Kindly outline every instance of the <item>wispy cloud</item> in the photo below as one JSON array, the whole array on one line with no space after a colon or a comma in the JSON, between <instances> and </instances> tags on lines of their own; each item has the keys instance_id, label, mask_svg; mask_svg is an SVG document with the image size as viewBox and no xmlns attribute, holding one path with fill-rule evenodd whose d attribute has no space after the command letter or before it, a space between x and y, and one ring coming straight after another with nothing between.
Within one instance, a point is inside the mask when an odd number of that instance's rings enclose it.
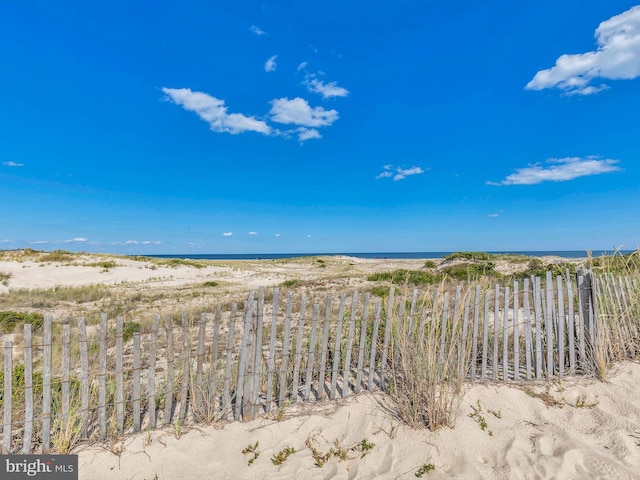
<instances>
[{"instance_id":1,"label":"wispy cloud","mask_svg":"<svg viewBox=\"0 0 640 480\"><path fill-rule=\"evenodd\" d=\"M251 26L249 29L251 32L259 36L267 35L265 34L267 33L255 25L251 25Z\"/></svg>"},{"instance_id":2,"label":"wispy cloud","mask_svg":"<svg viewBox=\"0 0 640 480\"><path fill-rule=\"evenodd\" d=\"M322 136L317 129L310 129L302 127L303 128L301 128L297 130L298 134L298 138L300 142L303 142L310 139L318 139L322 138Z\"/></svg>"},{"instance_id":3,"label":"wispy cloud","mask_svg":"<svg viewBox=\"0 0 640 480\"><path fill-rule=\"evenodd\" d=\"M487 216L491 218L495 218L499 217L503 212L504 214L504 210L500 210L497 212L491 213L487 215Z\"/></svg>"},{"instance_id":4,"label":"wispy cloud","mask_svg":"<svg viewBox=\"0 0 640 480\"><path fill-rule=\"evenodd\" d=\"M589 95L597 93L608 88L604 83L596 86L588 84L593 80L598 78L614 80L621 79L633 79L640 76L640 4L601 23L595 31L595 37L598 45L597 50L579 54L563 54L556 61L555 66L545 70L538 71L532 80L527 84L526 88L532 90L539 90L556 87L571 95Z\"/></svg>"},{"instance_id":5,"label":"wispy cloud","mask_svg":"<svg viewBox=\"0 0 640 480\"><path fill-rule=\"evenodd\" d=\"M63 243L74 243L78 242L79 243L86 242L87 240L86 238L82 237L75 237L75 238L64 240Z\"/></svg>"},{"instance_id":6,"label":"wispy cloud","mask_svg":"<svg viewBox=\"0 0 640 480\"><path fill-rule=\"evenodd\" d=\"M224 101L203 92L199 92L186 88L177 89L167 88L161 88L167 97L176 104L181 106L186 110L195 112L199 117L209 123L211 130L215 132L224 132L236 134L248 131L253 131L268 135L271 133L271 129L265 122L252 117L237 113L227 114L227 108Z\"/></svg>"},{"instance_id":7,"label":"wispy cloud","mask_svg":"<svg viewBox=\"0 0 640 480\"><path fill-rule=\"evenodd\" d=\"M393 165L383 165L383 171L374 178L378 179L387 178L391 178L395 181L403 180L408 176L421 174L425 172L422 168L418 166L414 166L406 169L399 166L394 169Z\"/></svg>"},{"instance_id":8,"label":"wispy cloud","mask_svg":"<svg viewBox=\"0 0 640 480\"><path fill-rule=\"evenodd\" d=\"M276 233L275 236L275 237L279 237L282 235L280 233Z\"/></svg>"},{"instance_id":9,"label":"wispy cloud","mask_svg":"<svg viewBox=\"0 0 640 480\"><path fill-rule=\"evenodd\" d=\"M24 165L25 164L19 163L17 163L13 161L7 161L2 163L3 166L12 167L23 167Z\"/></svg>"},{"instance_id":10,"label":"wispy cloud","mask_svg":"<svg viewBox=\"0 0 640 480\"><path fill-rule=\"evenodd\" d=\"M347 89L338 86L336 81L326 83L318 79L315 74L309 74L305 76L304 84L310 92L321 94L324 99L336 97L345 97L349 95L349 91Z\"/></svg>"},{"instance_id":11,"label":"wispy cloud","mask_svg":"<svg viewBox=\"0 0 640 480\"><path fill-rule=\"evenodd\" d=\"M137 240L127 240L123 243L126 245L138 245L140 242Z\"/></svg>"},{"instance_id":12,"label":"wispy cloud","mask_svg":"<svg viewBox=\"0 0 640 480\"><path fill-rule=\"evenodd\" d=\"M571 180L581 177L621 171L622 169L616 165L620 160L606 159L599 159L596 157L591 156L586 158L574 157L569 157L558 159L549 159L543 164L537 163L524 168L520 168L500 182L487 182L487 184L500 186L505 185L532 185L541 183L547 181L558 182Z\"/></svg>"},{"instance_id":13,"label":"wispy cloud","mask_svg":"<svg viewBox=\"0 0 640 480\"><path fill-rule=\"evenodd\" d=\"M46 240L38 240L29 242L31 244L47 244L50 242Z\"/></svg>"},{"instance_id":14,"label":"wispy cloud","mask_svg":"<svg viewBox=\"0 0 640 480\"><path fill-rule=\"evenodd\" d=\"M149 245L153 244L154 245L158 245L162 243L161 241L154 241L146 240L141 242L144 245Z\"/></svg>"},{"instance_id":15,"label":"wispy cloud","mask_svg":"<svg viewBox=\"0 0 640 480\"><path fill-rule=\"evenodd\" d=\"M233 236L233 232L224 232L222 235L226 237L230 237Z\"/></svg>"},{"instance_id":16,"label":"wispy cloud","mask_svg":"<svg viewBox=\"0 0 640 480\"><path fill-rule=\"evenodd\" d=\"M272 55L265 63L264 68L266 72L272 72L276 70L277 66L276 62L277 56L278 55Z\"/></svg>"},{"instance_id":17,"label":"wispy cloud","mask_svg":"<svg viewBox=\"0 0 640 480\"><path fill-rule=\"evenodd\" d=\"M257 236L258 234L258 233L254 231L250 231L249 233L248 231L248 235L253 236Z\"/></svg>"},{"instance_id":18,"label":"wispy cloud","mask_svg":"<svg viewBox=\"0 0 640 480\"><path fill-rule=\"evenodd\" d=\"M308 62L304 61L299 64L296 70L296 72L300 72L302 70L306 69Z\"/></svg>"},{"instance_id":19,"label":"wispy cloud","mask_svg":"<svg viewBox=\"0 0 640 480\"><path fill-rule=\"evenodd\" d=\"M337 110L326 110L322 107L311 107L307 101L299 97L292 99L285 98L275 99L271 101L272 107L270 111L271 117L273 121L284 124L294 124L306 127L314 127L329 126L339 118Z\"/></svg>"}]
</instances>

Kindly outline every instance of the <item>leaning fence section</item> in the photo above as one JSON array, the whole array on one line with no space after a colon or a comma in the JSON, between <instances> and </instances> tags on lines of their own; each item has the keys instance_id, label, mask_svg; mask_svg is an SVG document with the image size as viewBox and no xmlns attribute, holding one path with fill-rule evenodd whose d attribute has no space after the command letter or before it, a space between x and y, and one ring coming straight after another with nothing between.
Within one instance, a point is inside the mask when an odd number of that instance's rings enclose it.
<instances>
[{"instance_id":1,"label":"leaning fence section","mask_svg":"<svg viewBox=\"0 0 640 480\"><path fill-rule=\"evenodd\" d=\"M206 423L223 420L250 420L260 415L277 415L286 407L301 402L332 400L368 390L386 389L395 372L394 365L405 354L397 337L404 334L405 341L416 342L430 335L427 345L443 366L447 356L456 355L458 374L469 381L518 382L593 373L610 361L637 356L640 336L639 288L636 278L601 275L552 276L548 272L545 278L531 277L505 286L460 285L454 290L433 288L429 290L393 291L383 298L355 291L317 297L261 288L250 292L245 302L214 306L211 312L194 318L185 313L178 317L155 314L146 327L120 318L78 319L62 324L47 315L40 331L25 323L23 332L4 342L1 368L2 453L67 451L83 439L105 439L156 427L178 428L187 422ZM437 375L452 375L444 368Z\"/></svg>"}]
</instances>

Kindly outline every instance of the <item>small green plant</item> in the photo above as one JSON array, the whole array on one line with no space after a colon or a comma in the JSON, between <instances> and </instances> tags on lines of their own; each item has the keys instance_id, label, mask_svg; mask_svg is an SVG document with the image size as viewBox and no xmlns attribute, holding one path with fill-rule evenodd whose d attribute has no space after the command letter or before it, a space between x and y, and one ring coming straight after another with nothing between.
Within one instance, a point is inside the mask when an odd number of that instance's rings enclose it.
<instances>
[{"instance_id":1,"label":"small green plant","mask_svg":"<svg viewBox=\"0 0 640 480\"><path fill-rule=\"evenodd\" d=\"M115 262L116 261L101 261L97 262L93 262L81 264L84 266L91 267L98 267L103 268L104 271L107 271L117 266Z\"/></svg>"},{"instance_id":2,"label":"small green plant","mask_svg":"<svg viewBox=\"0 0 640 480\"><path fill-rule=\"evenodd\" d=\"M388 296L390 289L390 287L381 285L377 285L373 287L372 287L370 291L371 294L378 297L382 298L386 298Z\"/></svg>"},{"instance_id":3,"label":"small green plant","mask_svg":"<svg viewBox=\"0 0 640 480\"><path fill-rule=\"evenodd\" d=\"M173 422L175 437L176 435L176 439L180 440L182 433L182 428L178 419L175 419L174 424Z\"/></svg>"},{"instance_id":4,"label":"small green plant","mask_svg":"<svg viewBox=\"0 0 640 480\"><path fill-rule=\"evenodd\" d=\"M38 259L38 261L43 263L56 262L67 262L73 260L73 254L70 252L58 249L51 252L45 254Z\"/></svg>"},{"instance_id":5,"label":"small green plant","mask_svg":"<svg viewBox=\"0 0 640 480\"><path fill-rule=\"evenodd\" d=\"M6 273L0 272L0 283L5 286L8 286L9 282L10 277L11 279L12 274L10 273Z\"/></svg>"},{"instance_id":6,"label":"small green plant","mask_svg":"<svg viewBox=\"0 0 640 480\"><path fill-rule=\"evenodd\" d=\"M139 323L135 322L126 322L123 327L123 340L125 343L132 338L134 333L140 331L142 327L143 326Z\"/></svg>"},{"instance_id":7,"label":"small green plant","mask_svg":"<svg viewBox=\"0 0 640 480\"><path fill-rule=\"evenodd\" d=\"M331 449L325 454L323 454L318 450L315 447L311 446L310 449L312 453L312 458L313 456L315 467L321 468L327 463L333 454L333 450Z\"/></svg>"},{"instance_id":8,"label":"small green plant","mask_svg":"<svg viewBox=\"0 0 640 480\"><path fill-rule=\"evenodd\" d=\"M214 281L206 281L201 284L202 287L214 287L218 286L218 283Z\"/></svg>"},{"instance_id":9,"label":"small green plant","mask_svg":"<svg viewBox=\"0 0 640 480\"><path fill-rule=\"evenodd\" d=\"M499 419L502 419L501 411L499 410L497 411L489 409L488 412L489 413L493 415L495 417Z\"/></svg>"},{"instance_id":10,"label":"small green plant","mask_svg":"<svg viewBox=\"0 0 640 480\"><path fill-rule=\"evenodd\" d=\"M358 452L359 452L361 456L361 458L363 458L372 450L375 445L373 442L369 442L366 437L362 439L357 445L351 449Z\"/></svg>"},{"instance_id":11,"label":"small green plant","mask_svg":"<svg viewBox=\"0 0 640 480\"><path fill-rule=\"evenodd\" d=\"M400 269L390 272L381 272L370 275L367 278L368 281L388 281L392 283L400 285L407 284L418 285L433 284L439 281L440 277L433 273L425 271L413 270Z\"/></svg>"},{"instance_id":12,"label":"small green plant","mask_svg":"<svg viewBox=\"0 0 640 480\"><path fill-rule=\"evenodd\" d=\"M424 464L415 472L415 476L419 478L421 478L426 474L430 472L435 470L435 465L431 464L433 463L427 463L429 464Z\"/></svg>"},{"instance_id":13,"label":"small green plant","mask_svg":"<svg viewBox=\"0 0 640 480\"><path fill-rule=\"evenodd\" d=\"M579 395L576 400L575 404L574 405L575 408L592 408L599 404L597 403L599 402L591 403L587 403L586 399L586 395Z\"/></svg>"},{"instance_id":14,"label":"small green plant","mask_svg":"<svg viewBox=\"0 0 640 480\"><path fill-rule=\"evenodd\" d=\"M432 268L437 268L437 264L435 261L431 260L427 260L426 262L425 260L424 268L429 268L434 269Z\"/></svg>"},{"instance_id":15,"label":"small green plant","mask_svg":"<svg viewBox=\"0 0 640 480\"><path fill-rule=\"evenodd\" d=\"M259 456L261 452L258 451L259 442L257 440L254 445L250 444L242 450L242 454L245 455L249 454L253 455L249 458L248 462L248 466L251 466Z\"/></svg>"},{"instance_id":16,"label":"small green plant","mask_svg":"<svg viewBox=\"0 0 640 480\"><path fill-rule=\"evenodd\" d=\"M480 427L482 431L487 431L488 427L487 422L485 418L482 414L482 407L480 402L478 399L477 407L471 406L473 412L468 415L469 417L473 418ZM489 435L493 435L491 431L488 431Z\"/></svg>"},{"instance_id":17,"label":"small green plant","mask_svg":"<svg viewBox=\"0 0 640 480\"><path fill-rule=\"evenodd\" d=\"M287 288L295 287L295 286L299 285L300 281L301 280L295 279L289 279L291 280L287 280L281 283L280 286Z\"/></svg>"},{"instance_id":18,"label":"small green plant","mask_svg":"<svg viewBox=\"0 0 640 480\"><path fill-rule=\"evenodd\" d=\"M296 452L296 450L292 447L287 447L282 450L276 454L272 456L271 460L273 464L279 466L283 464L286 462L289 456Z\"/></svg>"}]
</instances>

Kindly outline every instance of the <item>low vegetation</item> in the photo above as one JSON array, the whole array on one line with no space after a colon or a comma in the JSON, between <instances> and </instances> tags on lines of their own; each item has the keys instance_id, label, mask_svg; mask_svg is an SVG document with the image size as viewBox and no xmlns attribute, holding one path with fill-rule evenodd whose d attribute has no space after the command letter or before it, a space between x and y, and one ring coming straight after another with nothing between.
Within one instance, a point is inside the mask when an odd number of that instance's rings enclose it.
<instances>
[{"instance_id":1,"label":"low vegetation","mask_svg":"<svg viewBox=\"0 0 640 480\"><path fill-rule=\"evenodd\" d=\"M32 331L38 331L42 329L44 321L43 315L39 313L29 313L13 311L0 311L0 333L13 333L16 329L16 327L20 327L25 324L32 324Z\"/></svg>"}]
</instances>

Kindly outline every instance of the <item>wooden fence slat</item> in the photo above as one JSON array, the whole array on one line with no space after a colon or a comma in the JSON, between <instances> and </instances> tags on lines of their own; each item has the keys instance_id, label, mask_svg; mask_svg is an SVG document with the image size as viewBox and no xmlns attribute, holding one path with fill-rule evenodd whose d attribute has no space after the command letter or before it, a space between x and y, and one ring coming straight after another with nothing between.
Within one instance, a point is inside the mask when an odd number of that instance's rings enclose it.
<instances>
[{"instance_id":1,"label":"wooden fence slat","mask_svg":"<svg viewBox=\"0 0 640 480\"><path fill-rule=\"evenodd\" d=\"M218 407L217 395L218 379L217 372L218 368L220 324L222 312L222 304L217 305L214 320L211 356L211 367L209 373L209 401L216 411Z\"/></svg>"},{"instance_id":2,"label":"wooden fence slat","mask_svg":"<svg viewBox=\"0 0 640 480\"><path fill-rule=\"evenodd\" d=\"M484 304L483 327L483 340L482 357L481 378L487 378L487 367L489 336L489 314L490 292L486 291L484 297Z\"/></svg>"},{"instance_id":3,"label":"wooden fence slat","mask_svg":"<svg viewBox=\"0 0 640 480\"><path fill-rule=\"evenodd\" d=\"M293 293L289 292L286 311L282 353L282 358L280 372L280 378L278 407L283 408L287 392L288 374L290 346L290 339L293 303Z\"/></svg>"},{"instance_id":4,"label":"wooden fence slat","mask_svg":"<svg viewBox=\"0 0 640 480\"><path fill-rule=\"evenodd\" d=\"M500 286L496 283L494 290L494 325L493 348L493 380L496 381L498 380L498 356L499 334L499 314Z\"/></svg>"},{"instance_id":5,"label":"wooden fence slat","mask_svg":"<svg viewBox=\"0 0 640 480\"><path fill-rule=\"evenodd\" d=\"M586 326L585 309L584 286L584 276L577 274L577 281L578 305L578 324L579 346L580 367L584 371L587 365L586 352L586 339L585 330Z\"/></svg>"},{"instance_id":6,"label":"wooden fence slat","mask_svg":"<svg viewBox=\"0 0 640 480\"><path fill-rule=\"evenodd\" d=\"M6 455L12 453L12 406L13 394L12 390L13 368L13 342L9 341L5 341L4 346L4 373L3 410L3 436L2 453Z\"/></svg>"},{"instance_id":7,"label":"wooden fence slat","mask_svg":"<svg viewBox=\"0 0 640 480\"><path fill-rule=\"evenodd\" d=\"M319 400L324 400L325 396L326 376L326 365L328 354L328 342L331 318L332 300L332 295L327 295L325 317L321 350L321 355L318 386Z\"/></svg>"},{"instance_id":8,"label":"wooden fence slat","mask_svg":"<svg viewBox=\"0 0 640 480\"><path fill-rule=\"evenodd\" d=\"M380 381L382 389L384 389L385 383L385 373L387 369L388 353L392 323L395 287L391 285L386 306L384 336L382 350ZM420 329L423 330L426 314L426 308L422 314Z\"/></svg>"},{"instance_id":9,"label":"wooden fence slat","mask_svg":"<svg viewBox=\"0 0 640 480\"><path fill-rule=\"evenodd\" d=\"M347 341L343 372L343 381L342 396L343 398L348 394L349 388L349 377L351 369L351 360L353 341L358 300L358 292L354 291L352 296L351 313Z\"/></svg>"},{"instance_id":10,"label":"wooden fence slat","mask_svg":"<svg viewBox=\"0 0 640 480\"><path fill-rule=\"evenodd\" d=\"M116 338L116 421L118 434L122 436L124 429L124 389L123 366L123 325L124 321L123 317L117 317ZM81 329L79 323L79 335Z\"/></svg>"},{"instance_id":11,"label":"wooden fence slat","mask_svg":"<svg viewBox=\"0 0 640 480\"><path fill-rule=\"evenodd\" d=\"M340 349L342 337L342 332L344 311L344 307L346 298L346 294L343 292L340 298L335 343L333 354L333 359L330 394L330 399L334 401L335 397L338 377L338 370L341 358L341 353Z\"/></svg>"},{"instance_id":12,"label":"wooden fence slat","mask_svg":"<svg viewBox=\"0 0 640 480\"><path fill-rule=\"evenodd\" d=\"M231 379L232 358L235 332L235 324L237 313L237 303L232 303L230 316L229 329L227 338L226 351L225 368L223 389L222 402L222 418L225 419L231 409L230 387Z\"/></svg>"},{"instance_id":13,"label":"wooden fence slat","mask_svg":"<svg viewBox=\"0 0 640 480\"><path fill-rule=\"evenodd\" d=\"M369 292L366 292L364 297L363 306L363 310L358 348L358 360L356 376L356 382L354 388L354 393L359 393L362 385L363 366L366 344L366 333L369 310L368 304L370 296Z\"/></svg>"},{"instance_id":14,"label":"wooden fence slat","mask_svg":"<svg viewBox=\"0 0 640 480\"><path fill-rule=\"evenodd\" d=\"M265 290L263 286L260 286L258 292L258 300L256 314L256 323L255 346L253 369L253 398L250 400L255 410L257 410L259 405L259 395L262 361L263 326L264 320L264 308ZM256 415L257 411L252 412Z\"/></svg>"},{"instance_id":15,"label":"wooden fence slat","mask_svg":"<svg viewBox=\"0 0 640 480\"><path fill-rule=\"evenodd\" d=\"M255 389L255 380L256 374L254 368L257 346L257 318L254 320L254 314L257 314L257 302L252 299L249 306L249 332L248 341L246 347L246 353L244 394L241 413L243 421L250 421L255 419L258 411L258 395Z\"/></svg>"},{"instance_id":16,"label":"wooden fence slat","mask_svg":"<svg viewBox=\"0 0 640 480\"><path fill-rule=\"evenodd\" d=\"M87 432L89 416L89 373L88 350L87 336L86 329L86 325L84 317L78 317L78 337L80 352L80 367L81 371L80 375L81 391L81 408L82 436L84 437Z\"/></svg>"},{"instance_id":17,"label":"wooden fence slat","mask_svg":"<svg viewBox=\"0 0 640 480\"><path fill-rule=\"evenodd\" d=\"M377 344L377 340L380 321L381 313L381 303L379 300L374 307L374 323L371 342L370 351L369 366L368 377L367 390L372 391L374 387L375 369L375 363Z\"/></svg>"},{"instance_id":18,"label":"wooden fence slat","mask_svg":"<svg viewBox=\"0 0 640 480\"><path fill-rule=\"evenodd\" d=\"M71 326L67 322L63 327L62 356L62 363L61 367L62 371L62 390L61 394L62 400L62 413L61 411L62 424L65 428L68 424L70 411L70 348Z\"/></svg>"},{"instance_id":19,"label":"wooden fence slat","mask_svg":"<svg viewBox=\"0 0 640 480\"><path fill-rule=\"evenodd\" d=\"M254 291L250 289L248 301L244 301L244 327L240 353L240 357L238 365L238 376L236 393L235 416L235 420L241 420L242 416L244 391L245 386L244 384L246 371L247 353L247 347L249 340L251 325Z\"/></svg>"},{"instance_id":20,"label":"wooden fence slat","mask_svg":"<svg viewBox=\"0 0 640 480\"><path fill-rule=\"evenodd\" d=\"M569 351L569 368L571 374L575 374L576 370L575 339L575 322L573 288L570 275L566 275L566 279L568 312L568 325Z\"/></svg>"},{"instance_id":21,"label":"wooden fence slat","mask_svg":"<svg viewBox=\"0 0 640 480\"><path fill-rule=\"evenodd\" d=\"M476 379L477 367L477 357L478 351L477 344L478 340L479 318L480 299L481 295L480 286L476 285L474 293L473 321L472 334L472 342L471 365L471 381L474 381Z\"/></svg>"},{"instance_id":22,"label":"wooden fence slat","mask_svg":"<svg viewBox=\"0 0 640 480\"><path fill-rule=\"evenodd\" d=\"M160 316L154 313L150 335L149 359L148 376L148 403L149 425L150 428L155 428L157 423L156 404L156 358L158 339L158 333L160 320Z\"/></svg>"},{"instance_id":23,"label":"wooden fence slat","mask_svg":"<svg viewBox=\"0 0 640 480\"><path fill-rule=\"evenodd\" d=\"M165 393L165 406L163 418L163 423L165 426L171 424L172 420L173 412L174 374L174 364L175 360L174 351L173 322L170 315L165 315L165 320L164 324L166 333L167 347L166 345L167 367Z\"/></svg>"},{"instance_id":24,"label":"wooden fence slat","mask_svg":"<svg viewBox=\"0 0 640 480\"><path fill-rule=\"evenodd\" d=\"M279 296L279 288L274 288L272 319L270 333L269 355L268 360L267 390L266 401L266 407L265 409L267 413L270 411L271 407L273 392L273 380L275 368L275 352L276 342L277 320L277 316Z\"/></svg>"},{"instance_id":25,"label":"wooden fence slat","mask_svg":"<svg viewBox=\"0 0 640 480\"><path fill-rule=\"evenodd\" d=\"M23 434L23 454L30 454L31 448L33 429L34 408L33 401L33 380L32 325L28 323L24 323L24 375L25 395L24 399L25 405L25 416Z\"/></svg>"},{"instance_id":26,"label":"wooden fence slat","mask_svg":"<svg viewBox=\"0 0 640 480\"><path fill-rule=\"evenodd\" d=\"M103 313L100 317L100 329L99 362L98 385L98 415L99 433L101 438L105 440L107 433L106 408L106 380L107 358L107 339L108 319L107 315Z\"/></svg>"},{"instance_id":27,"label":"wooden fence slat","mask_svg":"<svg viewBox=\"0 0 640 480\"><path fill-rule=\"evenodd\" d=\"M520 376L520 355L519 348L520 344L519 325L519 283L514 280L513 287L513 329L514 333L513 336L513 351L514 349L513 368L514 372L513 377L514 381L518 381Z\"/></svg>"},{"instance_id":28,"label":"wooden fence slat","mask_svg":"<svg viewBox=\"0 0 640 480\"><path fill-rule=\"evenodd\" d=\"M305 316L307 301L306 295L302 294L297 333L295 353L294 368L292 388L292 397L291 402L296 403L297 402L299 393L299 380L302 357Z\"/></svg>"},{"instance_id":29,"label":"wooden fence slat","mask_svg":"<svg viewBox=\"0 0 640 480\"><path fill-rule=\"evenodd\" d=\"M410 307L410 310L408 318L409 325L408 326L408 331L412 333L414 326L414 318L416 311L417 299L418 291L419 290L414 288L412 292L412 299Z\"/></svg>"},{"instance_id":30,"label":"wooden fence slat","mask_svg":"<svg viewBox=\"0 0 640 480\"><path fill-rule=\"evenodd\" d=\"M52 392L51 388L52 372L52 315L44 315L44 321L43 344L43 373L42 377L43 381L42 419L42 453L48 453L50 446L51 424L51 410Z\"/></svg>"},{"instance_id":31,"label":"wooden fence slat","mask_svg":"<svg viewBox=\"0 0 640 480\"><path fill-rule=\"evenodd\" d=\"M525 351L526 373L526 379L528 380L532 378L532 356L533 344L531 322L531 312L529 294L529 278L525 278L523 281L523 311L525 327Z\"/></svg>"},{"instance_id":32,"label":"wooden fence slat","mask_svg":"<svg viewBox=\"0 0 640 480\"><path fill-rule=\"evenodd\" d=\"M312 326L310 336L308 356L305 380L304 402L309 400L312 385L314 361L315 357L316 343L317 328L319 313L319 306L316 302L313 307Z\"/></svg>"},{"instance_id":33,"label":"wooden fence slat","mask_svg":"<svg viewBox=\"0 0 640 480\"><path fill-rule=\"evenodd\" d=\"M539 277L534 277L533 288L534 286L534 312L535 318L536 340L536 348L535 352L536 356L536 379L541 379L542 377L543 356L542 333L541 307L542 303L541 294L541 283Z\"/></svg>"},{"instance_id":34,"label":"wooden fence slat","mask_svg":"<svg viewBox=\"0 0 640 480\"><path fill-rule=\"evenodd\" d=\"M450 299L449 292L445 292L444 297L443 309L441 321L441 329L440 348L439 355L440 365L444 365L445 361L445 351L446 339L448 316Z\"/></svg>"},{"instance_id":35,"label":"wooden fence slat","mask_svg":"<svg viewBox=\"0 0 640 480\"><path fill-rule=\"evenodd\" d=\"M510 287L505 285L504 292L504 299L503 322L503 351L502 355L503 367L503 382L508 380L509 347L509 320L508 316L509 312L510 294Z\"/></svg>"},{"instance_id":36,"label":"wooden fence slat","mask_svg":"<svg viewBox=\"0 0 640 480\"><path fill-rule=\"evenodd\" d=\"M187 312L183 311L181 316L182 330L182 338L183 342L182 349L182 360L181 364L182 372L181 393L180 398L179 421L180 425L184 424L186 420L190 373L190 356L191 354L189 328L189 320Z\"/></svg>"},{"instance_id":37,"label":"wooden fence slat","mask_svg":"<svg viewBox=\"0 0 640 480\"><path fill-rule=\"evenodd\" d=\"M467 339L469 327L470 298L469 289L464 296L465 298L465 303L463 317L463 323L462 336L460 340L461 345L459 351L459 363L460 367L459 376L462 378L466 378L469 363L466 356L467 354L468 339Z\"/></svg>"},{"instance_id":38,"label":"wooden fence slat","mask_svg":"<svg viewBox=\"0 0 640 480\"><path fill-rule=\"evenodd\" d=\"M205 348L205 335L207 320L207 313L201 313L198 325L198 341L196 353L196 365L194 395L195 411L196 415L200 416L204 414L204 391L203 376Z\"/></svg>"},{"instance_id":39,"label":"wooden fence slat","mask_svg":"<svg viewBox=\"0 0 640 480\"><path fill-rule=\"evenodd\" d=\"M140 432L141 424L141 392L140 373L141 363L140 340L140 332L136 331L133 335L133 390L132 394L133 406L133 429L135 433Z\"/></svg>"},{"instance_id":40,"label":"wooden fence slat","mask_svg":"<svg viewBox=\"0 0 640 480\"><path fill-rule=\"evenodd\" d=\"M547 373L550 377L554 375L554 358L553 354L554 348L554 337L553 316L554 306L553 289L552 272L547 270L546 275L545 290L546 288L546 306L545 319L547 343Z\"/></svg>"},{"instance_id":41,"label":"wooden fence slat","mask_svg":"<svg viewBox=\"0 0 640 480\"><path fill-rule=\"evenodd\" d=\"M563 377L565 373L565 327L566 319L564 301L563 284L563 280L562 276L556 276L557 288L558 316L558 340L557 338L559 363L558 364L559 375Z\"/></svg>"}]
</instances>

